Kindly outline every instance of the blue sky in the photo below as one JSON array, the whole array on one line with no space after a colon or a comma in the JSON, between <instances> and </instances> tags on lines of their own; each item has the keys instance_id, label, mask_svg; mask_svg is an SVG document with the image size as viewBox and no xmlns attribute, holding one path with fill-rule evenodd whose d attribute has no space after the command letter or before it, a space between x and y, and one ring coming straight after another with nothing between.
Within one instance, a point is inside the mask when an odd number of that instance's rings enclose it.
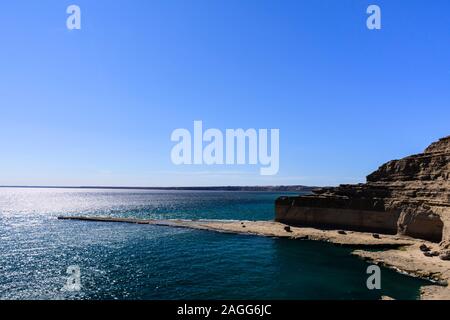
<instances>
[{"instance_id":1,"label":"blue sky","mask_svg":"<svg viewBox=\"0 0 450 320\"><path fill-rule=\"evenodd\" d=\"M197 0L107 1L18 0L0 4L0 185L94 185L157 186L294 184L318 185L363 182L366 175L388 160L420 152L431 142L450 133L450 2L446 0L421 1L295 0ZM175 128L192 128L194 120L202 120L205 128L280 128L280 170L277 176L259 176L259 166L174 166L170 160L171 134ZM366 8L371 4L380 5L382 12L382 30L372 32L366 28ZM82 12L82 29L70 31L66 28L66 7L72 4L80 5Z\"/></svg>"}]
</instances>

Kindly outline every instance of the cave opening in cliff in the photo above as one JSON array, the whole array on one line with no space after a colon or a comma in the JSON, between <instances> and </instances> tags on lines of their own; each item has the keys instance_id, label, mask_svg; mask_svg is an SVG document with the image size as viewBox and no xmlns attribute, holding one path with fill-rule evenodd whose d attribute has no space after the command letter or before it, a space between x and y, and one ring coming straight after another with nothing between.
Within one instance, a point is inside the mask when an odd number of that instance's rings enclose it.
<instances>
[{"instance_id":1,"label":"cave opening in cliff","mask_svg":"<svg viewBox=\"0 0 450 320\"><path fill-rule=\"evenodd\" d=\"M416 213L416 214L405 215L399 222L399 231L405 235L430 241L438 243L442 241L443 238L444 224L439 215L435 214Z\"/></svg>"}]
</instances>

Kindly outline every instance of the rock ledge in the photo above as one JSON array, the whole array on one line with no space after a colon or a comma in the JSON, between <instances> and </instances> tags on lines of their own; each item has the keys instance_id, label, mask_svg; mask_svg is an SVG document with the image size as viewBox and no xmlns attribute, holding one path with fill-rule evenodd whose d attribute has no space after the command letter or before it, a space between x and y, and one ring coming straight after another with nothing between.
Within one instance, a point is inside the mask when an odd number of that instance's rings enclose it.
<instances>
[{"instance_id":1,"label":"rock ledge","mask_svg":"<svg viewBox=\"0 0 450 320\"><path fill-rule=\"evenodd\" d=\"M325 228L404 235L440 243L442 249L450 248L450 136L433 143L422 153L414 155L398 160L394 160L382 165L379 169L367 176L367 183L354 185L342 185L335 187L315 189L312 195L293 197L280 197L276 202L276 221L292 225Z\"/></svg>"}]
</instances>

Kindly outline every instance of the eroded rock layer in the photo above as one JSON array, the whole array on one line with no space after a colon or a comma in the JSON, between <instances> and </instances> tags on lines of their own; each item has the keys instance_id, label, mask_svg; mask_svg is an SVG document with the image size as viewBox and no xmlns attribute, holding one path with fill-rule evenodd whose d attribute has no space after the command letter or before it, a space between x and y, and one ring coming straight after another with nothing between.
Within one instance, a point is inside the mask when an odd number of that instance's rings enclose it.
<instances>
[{"instance_id":1,"label":"eroded rock layer","mask_svg":"<svg viewBox=\"0 0 450 320\"><path fill-rule=\"evenodd\" d=\"M276 221L294 225L311 226L325 228L335 228L391 234L400 234L441 243L443 247L450 247L450 135L432 144L422 153L386 163L367 177L367 183L354 185L341 185L337 187L315 189L312 195L293 197L280 197L276 202Z\"/></svg>"}]
</instances>

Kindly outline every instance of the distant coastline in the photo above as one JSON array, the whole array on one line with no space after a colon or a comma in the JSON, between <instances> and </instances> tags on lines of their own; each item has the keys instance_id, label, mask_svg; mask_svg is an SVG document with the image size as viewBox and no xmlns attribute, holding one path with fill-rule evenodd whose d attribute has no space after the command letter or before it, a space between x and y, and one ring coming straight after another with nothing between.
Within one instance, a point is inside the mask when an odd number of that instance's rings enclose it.
<instances>
[{"instance_id":1,"label":"distant coastline","mask_svg":"<svg viewBox=\"0 0 450 320\"><path fill-rule=\"evenodd\" d=\"M61 189L96 189L119 190L156 190L179 191L242 191L265 192L310 192L318 187L313 186L295 185L267 186L207 186L203 187L199 186L185 187L137 187L115 186L44 186L8 185L0 186L0 188L38 188Z\"/></svg>"}]
</instances>

